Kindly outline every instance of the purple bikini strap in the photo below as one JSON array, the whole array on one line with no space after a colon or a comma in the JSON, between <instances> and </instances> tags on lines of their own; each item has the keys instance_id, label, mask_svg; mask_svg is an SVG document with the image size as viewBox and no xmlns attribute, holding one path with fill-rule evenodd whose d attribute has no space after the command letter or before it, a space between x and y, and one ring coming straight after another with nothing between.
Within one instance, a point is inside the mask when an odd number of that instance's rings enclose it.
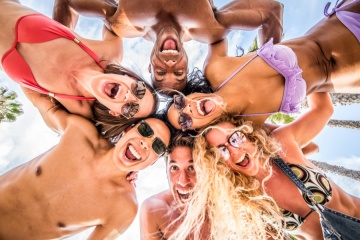
<instances>
[{"instance_id":1,"label":"purple bikini strap","mask_svg":"<svg viewBox=\"0 0 360 240\"><path fill-rule=\"evenodd\" d=\"M247 117L252 116L261 116L271 114L277 113L279 111L275 111L273 112L259 113L246 114L242 114L236 115L236 117L240 117L247 116Z\"/></svg>"},{"instance_id":2,"label":"purple bikini strap","mask_svg":"<svg viewBox=\"0 0 360 240\"><path fill-rule=\"evenodd\" d=\"M225 80L219 85L215 91L216 92L222 87L230 80L240 71L247 65L256 57L257 57L257 54L255 55L251 58L243 65L241 66L233 73Z\"/></svg>"},{"instance_id":3,"label":"purple bikini strap","mask_svg":"<svg viewBox=\"0 0 360 240\"><path fill-rule=\"evenodd\" d=\"M329 14L328 11L331 4L331 2L328 2L325 7L324 11L324 15L328 17L329 17L335 13L337 8L345 2L347 0L343 0L339 2L339 0L337 0L337 3L336 1L335 6Z\"/></svg>"}]
</instances>

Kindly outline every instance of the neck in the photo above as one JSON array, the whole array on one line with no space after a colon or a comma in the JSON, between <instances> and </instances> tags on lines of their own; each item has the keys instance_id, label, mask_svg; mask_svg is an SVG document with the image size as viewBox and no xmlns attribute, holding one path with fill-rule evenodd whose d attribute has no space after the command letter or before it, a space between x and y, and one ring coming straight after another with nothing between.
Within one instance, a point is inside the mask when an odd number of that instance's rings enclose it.
<instances>
[{"instance_id":1,"label":"neck","mask_svg":"<svg viewBox=\"0 0 360 240\"><path fill-rule=\"evenodd\" d=\"M255 177L261 182L267 177L269 176L270 170L269 168L260 168L258 173L257 173ZM271 165L272 165L271 161L270 164Z\"/></svg>"},{"instance_id":2,"label":"neck","mask_svg":"<svg viewBox=\"0 0 360 240\"><path fill-rule=\"evenodd\" d=\"M225 88L225 86L219 90L219 91L215 93L218 94L223 100L226 104L226 110L231 113L240 114L247 110L251 103L250 96L246 95L246 91L240 91L245 93L243 93L239 94L239 89L236 89L234 93Z\"/></svg>"},{"instance_id":3,"label":"neck","mask_svg":"<svg viewBox=\"0 0 360 240\"><path fill-rule=\"evenodd\" d=\"M114 163L113 157L114 147L111 147L113 148L98 151L97 154L98 155L95 167L96 171L96 177L102 178L115 183L119 185L123 185L124 182L127 182L126 177L128 173L128 171L124 171L119 169Z\"/></svg>"},{"instance_id":4,"label":"neck","mask_svg":"<svg viewBox=\"0 0 360 240\"><path fill-rule=\"evenodd\" d=\"M153 31L149 33L149 38L150 36L151 41L156 42L158 36L161 31L165 28L170 26L170 27L174 28L179 35L181 41L182 41L184 33L181 26L175 21L172 19L168 20L170 21L160 21L152 27L152 29Z\"/></svg>"}]
</instances>

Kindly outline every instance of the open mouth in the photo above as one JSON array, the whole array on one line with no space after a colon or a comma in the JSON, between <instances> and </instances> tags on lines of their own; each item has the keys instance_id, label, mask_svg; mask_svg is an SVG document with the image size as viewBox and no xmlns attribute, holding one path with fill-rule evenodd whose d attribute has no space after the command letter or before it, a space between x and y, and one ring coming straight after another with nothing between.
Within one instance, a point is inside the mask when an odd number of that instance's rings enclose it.
<instances>
[{"instance_id":1,"label":"open mouth","mask_svg":"<svg viewBox=\"0 0 360 240\"><path fill-rule=\"evenodd\" d=\"M175 40L171 39L166 39L161 47L161 49L160 49L162 53L177 53L179 52L178 49L177 45Z\"/></svg>"},{"instance_id":2,"label":"open mouth","mask_svg":"<svg viewBox=\"0 0 360 240\"><path fill-rule=\"evenodd\" d=\"M243 158L238 160L235 164L242 167L246 167L250 162L249 155L247 154L245 154Z\"/></svg>"},{"instance_id":3,"label":"open mouth","mask_svg":"<svg viewBox=\"0 0 360 240\"><path fill-rule=\"evenodd\" d=\"M177 193L179 197L182 202L186 202L189 201L191 194L191 190L179 190L178 188Z\"/></svg>"},{"instance_id":4,"label":"open mouth","mask_svg":"<svg viewBox=\"0 0 360 240\"><path fill-rule=\"evenodd\" d=\"M197 101L196 104L197 110L200 115L205 116L212 112L216 107L216 103L211 100L205 99L206 100Z\"/></svg>"},{"instance_id":5,"label":"open mouth","mask_svg":"<svg viewBox=\"0 0 360 240\"><path fill-rule=\"evenodd\" d=\"M115 83L106 83L104 90L105 92L110 98L115 99L119 92L120 86L119 84Z\"/></svg>"},{"instance_id":6,"label":"open mouth","mask_svg":"<svg viewBox=\"0 0 360 240\"><path fill-rule=\"evenodd\" d=\"M131 159L129 160L137 161L141 159L141 155L137 152L133 145L129 144L128 145L126 149L125 154L126 158Z\"/></svg>"}]
</instances>

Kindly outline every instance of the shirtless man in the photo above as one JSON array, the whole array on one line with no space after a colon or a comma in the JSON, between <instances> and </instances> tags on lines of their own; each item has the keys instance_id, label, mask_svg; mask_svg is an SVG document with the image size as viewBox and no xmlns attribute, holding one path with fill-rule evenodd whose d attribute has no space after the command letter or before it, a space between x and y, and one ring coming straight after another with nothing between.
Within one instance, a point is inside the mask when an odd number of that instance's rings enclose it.
<instances>
[{"instance_id":1,"label":"shirtless man","mask_svg":"<svg viewBox=\"0 0 360 240\"><path fill-rule=\"evenodd\" d=\"M114 145L101 137L93 123L86 119L77 115L71 114L62 109L54 107L53 103L46 96L24 89L28 97L39 110L48 126L59 133L61 137L59 143L48 151L0 176L0 239L54 239L70 236L91 227L95 227L88 239L114 239L128 228L137 214L138 206L134 187L126 178L129 172L142 170L157 160L159 156L163 154L169 142L170 134L168 129L162 121L152 118L145 119L129 129Z\"/></svg>"},{"instance_id":2,"label":"shirtless man","mask_svg":"<svg viewBox=\"0 0 360 240\"><path fill-rule=\"evenodd\" d=\"M169 186L168 190L159 193L145 200L141 206L140 215L140 224L141 238L142 240L153 239L168 239L177 228L177 224L171 225L169 224L179 217L184 206L191 196L191 191L196 181L196 174L194 169L192 157L193 137L180 133L174 139L170 145L168 154L165 159ZM203 228L204 240L207 229Z\"/></svg>"},{"instance_id":3,"label":"shirtless man","mask_svg":"<svg viewBox=\"0 0 360 240\"><path fill-rule=\"evenodd\" d=\"M164 0L122 0L118 2L114 0L56 0L55 2L53 18L67 26L73 26L77 19L77 12L87 16L96 17L104 19L107 27L117 35L124 38L142 37L155 43L150 58L149 70L153 86L158 89L175 89L180 91L186 86L188 69L188 61L186 53L183 47L183 42L193 40L209 44L222 40L231 30L248 30L259 29L259 41L261 45L273 37L275 43L280 42L282 31L282 4L273 0L234 0L217 11L211 0L180 0L176 1Z\"/></svg>"}]
</instances>

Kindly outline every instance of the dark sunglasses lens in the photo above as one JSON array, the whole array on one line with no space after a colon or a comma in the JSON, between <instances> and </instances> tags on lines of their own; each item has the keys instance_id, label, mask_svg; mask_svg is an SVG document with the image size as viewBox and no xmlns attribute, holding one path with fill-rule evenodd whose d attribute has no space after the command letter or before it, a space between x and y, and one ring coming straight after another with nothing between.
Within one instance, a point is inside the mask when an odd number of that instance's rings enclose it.
<instances>
[{"instance_id":1,"label":"dark sunglasses lens","mask_svg":"<svg viewBox=\"0 0 360 240\"><path fill-rule=\"evenodd\" d=\"M185 97L181 95L174 95L174 105L177 110L182 110L185 106Z\"/></svg>"},{"instance_id":2,"label":"dark sunglasses lens","mask_svg":"<svg viewBox=\"0 0 360 240\"><path fill-rule=\"evenodd\" d=\"M162 140L158 138L156 138L152 145L153 150L159 155L162 155L166 150L166 146Z\"/></svg>"},{"instance_id":3,"label":"dark sunglasses lens","mask_svg":"<svg viewBox=\"0 0 360 240\"><path fill-rule=\"evenodd\" d=\"M229 142L233 147L237 147L238 148L242 146L245 141L245 136L242 132L238 131L234 132L231 136L230 135Z\"/></svg>"},{"instance_id":4,"label":"dark sunglasses lens","mask_svg":"<svg viewBox=\"0 0 360 240\"><path fill-rule=\"evenodd\" d=\"M184 113L180 114L178 121L179 125L181 126L183 131L185 131L190 128L192 124L192 120L191 117Z\"/></svg>"},{"instance_id":5,"label":"dark sunglasses lens","mask_svg":"<svg viewBox=\"0 0 360 240\"><path fill-rule=\"evenodd\" d=\"M138 129L138 132L144 137L150 137L154 135L154 133L151 127L145 122L141 122L137 129Z\"/></svg>"},{"instance_id":6,"label":"dark sunglasses lens","mask_svg":"<svg viewBox=\"0 0 360 240\"><path fill-rule=\"evenodd\" d=\"M125 104L121 107L121 113L124 117L129 118L133 118L138 111L139 109L139 104L138 104L134 102L130 102Z\"/></svg>"},{"instance_id":7,"label":"dark sunglasses lens","mask_svg":"<svg viewBox=\"0 0 360 240\"><path fill-rule=\"evenodd\" d=\"M131 84L131 90L133 94L136 98L141 99L143 98L146 92L146 86L144 82L138 81L136 81Z\"/></svg>"}]
</instances>

